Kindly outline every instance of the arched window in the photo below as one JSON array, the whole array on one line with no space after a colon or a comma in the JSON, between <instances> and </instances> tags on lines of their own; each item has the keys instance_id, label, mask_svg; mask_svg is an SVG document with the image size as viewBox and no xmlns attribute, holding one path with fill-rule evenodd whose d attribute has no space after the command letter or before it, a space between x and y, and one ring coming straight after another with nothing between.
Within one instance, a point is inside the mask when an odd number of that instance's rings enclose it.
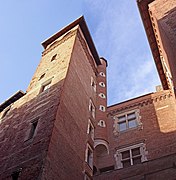
<instances>
[{"instance_id":1,"label":"arched window","mask_svg":"<svg viewBox=\"0 0 176 180\"><path fill-rule=\"evenodd\" d=\"M102 127L106 127L105 121L104 120L100 120L98 123L99 126Z\"/></svg>"},{"instance_id":2,"label":"arched window","mask_svg":"<svg viewBox=\"0 0 176 180\"><path fill-rule=\"evenodd\" d=\"M105 87L105 83L103 82L99 82L99 84L101 87Z\"/></svg>"},{"instance_id":3,"label":"arched window","mask_svg":"<svg viewBox=\"0 0 176 180\"><path fill-rule=\"evenodd\" d=\"M106 98L105 94L101 93L100 92L99 97L104 98Z\"/></svg>"},{"instance_id":4,"label":"arched window","mask_svg":"<svg viewBox=\"0 0 176 180\"><path fill-rule=\"evenodd\" d=\"M105 73L104 72L100 72L99 75L103 77L105 77Z\"/></svg>"},{"instance_id":5,"label":"arched window","mask_svg":"<svg viewBox=\"0 0 176 180\"><path fill-rule=\"evenodd\" d=\"M105 106L101 105L99 106L99 110L100 110L104 112L106 111L106 110Z\"/></svg>"}]
</instances>

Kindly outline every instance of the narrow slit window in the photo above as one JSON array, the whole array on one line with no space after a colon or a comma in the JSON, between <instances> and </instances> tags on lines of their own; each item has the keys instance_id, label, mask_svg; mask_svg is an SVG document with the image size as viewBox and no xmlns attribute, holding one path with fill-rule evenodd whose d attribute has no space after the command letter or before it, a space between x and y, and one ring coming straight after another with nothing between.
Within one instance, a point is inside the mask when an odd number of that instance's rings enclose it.
<instances>
[{"instance_id":1,"label":"narrow slit window","mask_svg":"<svg viewBox=\"0 0 176 180\"><path fill-rule=\"evenodd\" d=\"M49 89L51 85L51 81L49 81L49 82L44 84L43 86L42 84L41 91L42 92L43 92Z\"/></svg>"},{"instance_id":2,"label":"narrow slit window","mask_svg":"<svg viewBox=\"0 0 176 180\"><path fill-rule=\"evenodd\" d=\"M57 55L56 53L53 57L52 55L51 62L55 60L56 60Z\"/></svg>"},{"instance_id":3,"label":"narrow slit window","mask_svg":"<svg viewBox=\"0 0 176 180\"><path fill-rule=\"evenodd\" d=\"M94 91L96 92L96 83L93 77L91 77L91 85Z\"/></svg>"},{"instance_id":4,"label":"narrow slit window","mask_svg":"<svg viewBox=\"0 0 176 180\"><path fill-rule=\"evenodd\" d=\"M22 168L20 168L20 169L16 171L11 174L12 180L19 180L19 178Z\"/></svg>"},{"instance_id":5,"label":"narrow slit window","mask_svg":"<svg viewBox=\"0 0 176 180\"><path fill-rule=\"evenodd\" d=\"M44 79L45 74L44 72L40 77L39 79L40 81L43 77Z\"/></svg>"},{"instance_id":6,"label":"narrow slit window","mask_svg":"<svg viewBox=\"0 0 176 180\"><path fill-rule=\"evenodd\" d=\"M37 126L38 122L38 120L31 123L31 128L28 139L32 139L33 138L36 131Z\"/></svg>"},{"instance_id":7,"label":"narrow slit window","mask_svg":"<svg viewBox=\"0 0 176 180\"><path fill-rule=\"evenodd\" d=\"M86 152L86 161L87 163L90 167L91 168L93 169L93 153L92 148L91 150L89 146L88 145Z\"/></svg>"},{"instance_id":8,"label":"narrow slit window","mask_svg":"<svg viewBox=\"0 0 176 180\"><path fill-rule=\"evenodd\" d=\"M89 110L91 114L92 117L95 118L95 107L92 101L91 100L90 98L89 106Z\"/></svg>"},{"instance_id":9,"label":"narrow slit window","mask_svg":"<svg viewBox=\"0 0 176 180\"><path fill-rule=\"evenodd\" d=\"M93 141L94 137L94 127L91 121L90 122L90 118L88 124L88 128L87 132L90 136L92 139Z\"/></svg>"}]
</instances>

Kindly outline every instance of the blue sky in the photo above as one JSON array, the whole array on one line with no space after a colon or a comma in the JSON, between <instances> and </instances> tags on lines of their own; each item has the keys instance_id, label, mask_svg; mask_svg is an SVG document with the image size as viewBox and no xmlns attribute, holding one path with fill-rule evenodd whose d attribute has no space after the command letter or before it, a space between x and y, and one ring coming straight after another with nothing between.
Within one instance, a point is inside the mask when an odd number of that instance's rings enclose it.
<instances>
[{"instance_id":1,"label":"blue sky","mask_svg":"<svg viewBox=\"0 0 176 180\"><path fill-rule=\"evenodd\" d=\"M109 1L105 0L66 0L62 1L54 0L32 0L28 1L20 0L7 0L0 4L0 22L1 26L0 31L1 40L0 47L0 61L1 65L0 74L0 82L1 86L0 91L0 104L4 101L18 90L22 90L25 91L33 75L41 57L41 53L43 50L41 43L42 42L60 29L68 24L80 16L84 15L99 55L105 57L108 61L108 104L113 104L144 94L155 91L155 86L160 83L146 37L144 30L136 4L136 0L127 1L121 0L113 0Z\"/></svg>"}]
</instances>

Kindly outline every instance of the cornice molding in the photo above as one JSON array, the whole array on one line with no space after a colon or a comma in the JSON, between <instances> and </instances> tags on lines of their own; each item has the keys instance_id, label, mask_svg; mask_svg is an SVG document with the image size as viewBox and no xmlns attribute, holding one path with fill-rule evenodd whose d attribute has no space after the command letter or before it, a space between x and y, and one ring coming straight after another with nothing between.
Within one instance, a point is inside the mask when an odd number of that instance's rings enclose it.
<instances>
[{"instance_id":1,"label":"cornice molding","mask_svg":"<svg viewBox=\"0 0 176 180\"><path fill-rule=\"evenodd\" d=\"M154 97L153 97L139 101L140 102L136 102L132 104L122 107L118 108L117 106L117 109L113 110L112 109L109 113L108 111L108 116L114 116L114 114L115 114L122 111L130 109L136 107L140 107L147 106L152 104L157 103L159 102L167 99L173 97L173 95L171 91L169 91L169 92L158 95L157 95Z\"/></svg>"},{"instance_id":2,"label":"cornice molding","mask_svg":"<svg viewBox=\"0 0 176 180\"><path fill-rule=\"evenodd\" d=\"M77 31L78 30L74 30L74 31L67 32L62 38L62 39L54 41L50 46L49 44L49 48L48 48L42 52L42 58L44 56L51 51L61 44L68 40L69 39L73 36L76 35Z\"/></svg>"}]
</instances>

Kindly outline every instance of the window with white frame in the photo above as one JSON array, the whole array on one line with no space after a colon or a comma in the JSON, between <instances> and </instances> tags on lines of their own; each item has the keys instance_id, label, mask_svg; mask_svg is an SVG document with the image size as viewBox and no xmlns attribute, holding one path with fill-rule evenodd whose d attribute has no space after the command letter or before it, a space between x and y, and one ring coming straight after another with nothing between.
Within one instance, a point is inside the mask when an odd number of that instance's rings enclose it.
<instances>
[{"instance_id":1,"label":"window with white frame","mask_svg":"<svg viewBox=\"0 0 176 180\"><path fill-rule=\"evenodd\" d=\"M35 121L31 122L31 127L29 135L28 140L33 138L36 132L36 130L38 122L38 117Z\"/></svg>"},{"instance_id":2,"label":"window with white frame","mask_svg":"<svg viewBox=\"0 0 176 180\"><path fill-rule=\"evenodd\" d=\"M51 85L51 80L46 82L42 85L40 92L43 92L49 89Z\"/></svg>"},{"instance_id":3,"label":"window with white frame","mask_svg":"<svg viewBox=\"0 0 176 180\"><path fill-rule=\"evenodd\" d=\"M103 72L98 73L101 75L99 76L105 77L105 73Z\"/></svg>"},{"instance_id":4,"label":"window with white frame","mask_svg":"<svg viewBox=\"0 0 176 180\"><path fill-rule=\"evenodd\" d=\"M100 120L98 123L99 126L102 127L106 127L105 121L104 120Z\"/></svg>"},{"instance_id":5,"label":"window with white frame","mask_svg":"<svg viewBox=\"0 0 176 180\"><path fill-rule=\"evenodd\" d=\"M86 156L85 160L91 169L93 169L93 151L89 144L87 144L86 152Z\"/></svg>"},{"instance_id":6,"label":"window with white frame","mask_svg":"<svg viewBox=\"0 0 176 180\"><path fill-rule=\"evenodd\" d=\"M87 134L91 134L90 135L93 141L94 139L94 127L90 119L89 118L88 125Z\"/></svg>"},{"instance_id":7,"label":"window with white frame","mask_svg":"<svg viewBox=\"0 0 176 180\"><path fill-rule=\"evenodd\" d=\"M146 158L148 151L147 153L145 145L144 143L140 143L140 144L133 145L125 148L119 149L117 151L114 157L115 157L116 161L116 165L117 169L128 167L134 165L141 163L145 161L147 161L147 156Z\"/></svg>"},{"instance_id":8,"label":"window with white frame","mask_svg":"<svg viewBox=\"0 0 176 180\"><path fill-rule=\"evenodd\" d=\"M99 109L100 111L105 112L106 110L105 106L101 105L100 104Z\"/></svg>"},{"instance_id":9,"label":"window with white frame","mask_svg":"<svg viewBox=\"0 0 176 180\"><path fill-rule=\"evenodd\" d=\"M92 117L95 118L95 107L91 99L90 98L89 105L89 110L91 114Z\"/></svg>"},{"instance_id":10,"label":"window with white frame","mask_svg":"<svg viewBox=\"0 0 176 180\"><path fill-rule=\"evenodd\" d=\"M96 83L93 77L91 77L91 85L94 91L96 92Z\"/></svg>"},{"instance_id":11,"label":"window with white frame","mask_svg":"<svg viewBox=\"0 0 176 180\"><path fill-rule=\"evenodd\" d=\"M137 128L135 127L141 126L140 118L139 114L139 110L133 110L131 111L125 112L121 114L114 116L115 121L114 123L115 131L116 131L120 132L125 131L132 128Z\"/></svg>"},{"instance_id":12,"label":"window with white frame","mask_svg":"<svg viewBox=\"0 0 176 180\"><path fill-rule=\"evenodd\" d=\"M99 84L101 87L105 87L105 83L103 82L99 82Z\"/></svg>"},{"instance_id":13,"label":"window with white frame","mask_svg":"<svg viewBox=\"0 0 176 180\"><path fill-rule=\"evenodd\" d=\"M99 97L104 98L106 98L105 94L101 93L100 92Z\"/></svg>"}]
</instances>

